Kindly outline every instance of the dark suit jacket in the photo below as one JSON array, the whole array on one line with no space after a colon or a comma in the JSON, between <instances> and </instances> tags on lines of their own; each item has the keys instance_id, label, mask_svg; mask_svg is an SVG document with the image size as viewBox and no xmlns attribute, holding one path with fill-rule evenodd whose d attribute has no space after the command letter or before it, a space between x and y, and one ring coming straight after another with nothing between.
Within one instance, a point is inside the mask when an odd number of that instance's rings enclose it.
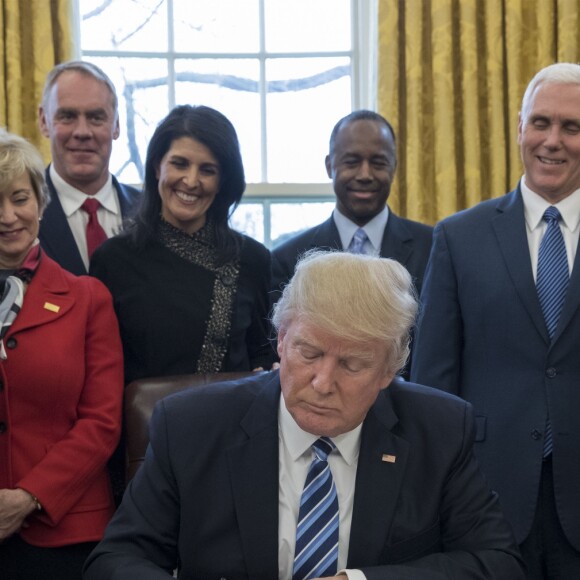
<instances>
[{"instance_id":1,"label":"dark suit jacket","mask_svg":"<svg viewBox=\"0 0 580 580\"><path fill-rule=\"evenodd\" d=\"M518 189L501 198L487 201L443 221L435 228L433 249L423 288L422 310L413 353L412 379L457 394L471 402L475 409L477 425L476 452L493 489L498 492L503 509L514 528L517 541L521 543L529 533L536 506L542 459L543 435L549 412L553 434L553 471L556 500L560 521L567 537L576 550L580 550L580 419L580 251L576 256L566 300L553 343L549 338L535 287L528 246L522 197Z\"/></svg>"},{"instance_id":2,"label":"dark suit jacket","mask_svg":"<svg viewBox=\"0 0 580 580\"><path fill-rule=\"evenodd\" d=\"M427 263L431 246L432 234L432 227L400 217L389 211L389 216L381 245L380 256L395 259L408 269L412 276L418 292L420 292L425 268ZM342 250L342 245L337 227L331 214L328 220L292 238L272 251L273 286L274 301L276 301L282 288L286 285L293 275L298 258L305 252L313 248Z\"/></svg>"},{"instance_id":3,"label":"dark suit jacket","mask_svg":"<svg viewBox=\"0 0 580 580\"><path fill-rule=\"evenodd\" d=\"M84 580L150 580L164 578L179 563L181 578L192 580L214 578L266 580L278 579L278 409L280 393L279 373L275 371L244 380L192 390L165 399L156 407L151 426L151 442L144 464L128 488L124 498L102 541L87 561ZM488 489L472 454L474 427L469 404L438 391L397 380L379 395L363 423L348 558L348 568L361 568L369 579L521 579L523 574L511 530L499 510L497 499ZM383 453L396 456L395 462L382 461Z\"/></svg>"},{"instance_id":4,"label":"dark suit jacket","mask_svg":"<svg viewBox=\"0 0 580 580\"><path fill-rule=\"evenodd\" d=\"M26 292L22 309L4 337L8 358L0 362L0 419L7 430L0 437L0 489L20 487L37 496L44 510L30 515L20 534L25 541L36 546L52 547L99 540L114 511L113 499L106 464L119 439L123 388L123 359L118 327L109 292L97 279L73 276L43 254L39 267Z\"/></svg>"},{"instance_id":5,"label":"dark suit jacket","mask_svg":"<svg viewBox=\"0 0 580 580\"><path fill-rule=\"evenodd\" d=\"M47 167L46 174L46 179L50 194L51 200L44 212L40 225L39 238L43 249L45 253L67 270L76 275L84 275L88 273L82 259L59 198ZM117 191L123 220L131 217L137 206L141 193L133 187L119 183L113 175L113 184Z\"/></svg>"}]
</instances>

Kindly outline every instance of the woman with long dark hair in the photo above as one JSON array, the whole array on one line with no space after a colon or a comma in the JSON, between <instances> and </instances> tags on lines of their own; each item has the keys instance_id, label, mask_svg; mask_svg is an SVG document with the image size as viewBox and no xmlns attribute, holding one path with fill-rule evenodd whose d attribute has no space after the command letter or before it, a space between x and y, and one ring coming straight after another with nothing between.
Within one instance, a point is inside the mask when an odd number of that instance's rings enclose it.
<instances>
[{"instance_id":1,"label":"woman with long dark hair","mask_svg":"<svg viewBox=\"0 0 580 580\"><path fill-rule=\"evenodd\" d=\"M93 255L90 273L104 282L111 291L119 320L125 356L125 382L144 377L220 371L242 371L270 367L274 356L269 340L268 318L270 277L270 255L266 248L254 240L231 229L228 223L229 216L240 200L245 189L244 171L235 129L225 116L210 107L185 105L174 108L157 128L148 146L143 199L140 209L131 227L124 233L105 242Z\"/></svg>"}]
</instances>

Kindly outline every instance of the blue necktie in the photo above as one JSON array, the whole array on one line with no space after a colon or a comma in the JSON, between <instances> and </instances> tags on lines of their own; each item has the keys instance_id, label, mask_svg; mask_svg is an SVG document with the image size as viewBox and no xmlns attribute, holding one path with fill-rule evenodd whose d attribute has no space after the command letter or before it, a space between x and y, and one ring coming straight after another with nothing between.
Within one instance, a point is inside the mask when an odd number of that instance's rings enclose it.
<instances>
[{"instance_id":1,"label":"blue necktie","mask_svg":"<svg viewBox=\"0 0 580 580\"><path fill-rule=\"evenodd\" d=\"M368 239L366 232L362 228L358 228L355 233L348 248L348 252L355 254L365 254L364 246Z\"/></svg>"},{"instance_id":2,"label":"blue necktie","mask_svg":"<svg viewBox=\"0 0 580 580\"><path fill-rule=\"evenodd\" d=\"M543 218L547 223L547 228L541 241L538 256L536 284L539 299L550 339L553 339L564 303L569 281L569 270L565 244L559 224L561 217L557 207L551 206L544 213ZM551 454L553 445L552 440L551 424L548 417L544 441L543 454L545 458Z\"/></svg>"},{"instance_id":3,"label":"blue necktie","mask_svg":"<svg viewBox=\"0 0 580 580\"><path fill-rule=\"evenodd\" d=\"M328 456L336 446L327 436L316 440L312 446L314 457L309 469L301 498L299 510L293 571L293 580L304 580L312 578L335 575L337 570L339 513L336 489L327 460Z\"/></svg>"}]
</instances>

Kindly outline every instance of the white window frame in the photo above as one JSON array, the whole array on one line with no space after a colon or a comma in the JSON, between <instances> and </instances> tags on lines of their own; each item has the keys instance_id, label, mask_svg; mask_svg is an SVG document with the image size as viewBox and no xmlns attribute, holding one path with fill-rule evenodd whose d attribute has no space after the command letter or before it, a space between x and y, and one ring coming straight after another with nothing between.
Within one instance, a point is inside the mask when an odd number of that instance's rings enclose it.
<instances>
[{"instance_id":1,"label":"white window frame","mask_svg":"<svg viewBox=\"0 0 580 580\"><path fill-rule=\"evenodd\" d=\"M326 56L351 56L352 70L351 84L352 90L351 100L353 110L364 108L376 110L376 61L378 0L351 0L351 51L331 53L309 53L307 57ZM332 183L277 183L264 181L257 183L248 183L244 197L245 201L251 202L253 198L289 198L307 201L309 197L333 196ZM265 178L267 169L266 118L264 75L262 69L260 95L261 102L262 162L262 177ZM77 0L72 2L76 53L76 58L81 58L80 25L80 10ZM186 57L193 58L211 58L211 54L192 54L174 53L172 29L169 25L169 54L161 56L170 60ZM262 27L260 38L260 66L265 67L265 58L305 56L301 54L286 53L279 55L265 52L264 41L264 32ZM134 52L112 51L86 51L87 56L117 56L128 57L135 56ZM175 103L175 81L173 77L174 66L170 66L168 79L169 103ZM220 53L218 58L237 58L256 57L256 55ZM261 21L263 25L264 0L260 0ZM168 0L169 14L168 22L171 21L172 0ZM145 56L160 57L159 53L138 53Z\"/></svg>"}]
</instances>

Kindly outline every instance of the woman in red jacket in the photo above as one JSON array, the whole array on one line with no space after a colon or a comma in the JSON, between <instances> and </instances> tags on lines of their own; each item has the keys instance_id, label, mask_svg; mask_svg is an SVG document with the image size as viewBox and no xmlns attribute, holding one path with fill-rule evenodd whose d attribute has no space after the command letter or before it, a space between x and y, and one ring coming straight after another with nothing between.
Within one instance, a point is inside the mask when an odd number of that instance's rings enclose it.
<instances>
[{"instance_id":1,"label":"woman in red jacket","mask_svg":"<svg viewBox=\"0 0 580 580\"><path fill-rule=\"evenodd\" d=\"M114 508L106 464L117 443L120 433L123 380L122 349L110 294L97 279L70 275L43 253L38 242L39 221L48 198L44 180L44 164L35 148L23 139L0 131L0 576L3 580L49 578L80 580L82 563L102 534Z\"/></svg>"}]
</instances>

